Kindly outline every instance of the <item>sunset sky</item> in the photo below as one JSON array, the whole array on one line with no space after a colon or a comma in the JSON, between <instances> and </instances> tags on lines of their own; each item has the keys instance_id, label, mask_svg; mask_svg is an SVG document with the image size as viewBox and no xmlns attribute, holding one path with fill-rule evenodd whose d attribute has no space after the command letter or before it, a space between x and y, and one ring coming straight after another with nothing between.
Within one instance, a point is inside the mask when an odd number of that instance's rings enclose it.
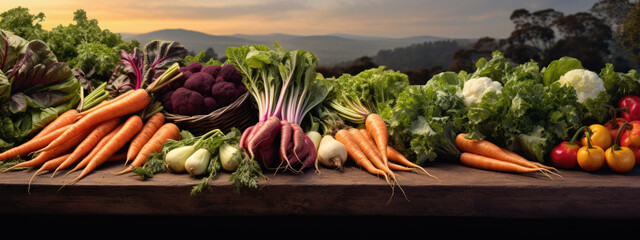
<instances>
[{"instance_id":1,"label":"sunset sky","mask_svg":"<svg viewBox=\"0 0 640 240\"><path fill-rule=\"evenodd\" d=\"M18 6L29 8L31 14L44 13L46 17L42 25L48 30L61 24L66 26L72 22L73 12L78 9L85 9L89 19L96 19L102 28L121 33L141 33L168 28L180 28L198 31L215 35L282 33L304 35L315 35L337 33L392 37L404 37L420 35L429 35L447 37L474 38L486 36L500 38L508 36L513 29L509 16L515 9L524 8L532 12L541 9L552 8L567 14L588 10L597 0L390 0L249 0L241 1L223 0L215 1L163 0L91 1L69 0L1 0L0 13Z\"/></svg>"}]
</instances>

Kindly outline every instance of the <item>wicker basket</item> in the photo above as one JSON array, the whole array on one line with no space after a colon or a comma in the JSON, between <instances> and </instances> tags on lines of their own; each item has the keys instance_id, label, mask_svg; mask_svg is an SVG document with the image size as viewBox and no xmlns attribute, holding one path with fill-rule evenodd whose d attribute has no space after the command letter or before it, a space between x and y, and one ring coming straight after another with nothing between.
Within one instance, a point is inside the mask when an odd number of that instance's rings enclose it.
<instances>
[{"instance_id":1,"label":"wicker basket","mask_svg":"<svg viewBox=\"0 0 640 240\"><path fill-rule=\"evenodd\" d=\"M194 134L202 134L217 128L225 132L229 131L233 127L237 128L241 131L256 123L258 118L256 113L257 111L252 103L249 92L246 92L230 104L205 115L200 115L188 116L164 112L166 119L174 123L182 130L187 130Z\"/></svg>"}]
</instances>

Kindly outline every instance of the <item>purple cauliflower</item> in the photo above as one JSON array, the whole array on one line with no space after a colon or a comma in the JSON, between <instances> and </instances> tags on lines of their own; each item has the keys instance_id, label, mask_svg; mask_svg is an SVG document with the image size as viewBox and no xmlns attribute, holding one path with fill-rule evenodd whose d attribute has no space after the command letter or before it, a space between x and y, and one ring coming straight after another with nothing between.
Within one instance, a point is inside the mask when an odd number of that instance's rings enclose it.
<instances>
[{"instance_id":1,"label":"purple cauliflower","mask_svg":"<svg viewBox=\"0 0 640 240\"><path fill-rule=\"evenodd\" d=\"M221 81L214 84L211 89L212 96L217 102L221 106L225 106L233 102L241 95L239 90L236 84L229 82L225 81Z\"/></svg>"},{"instance_id":2,"label":"purple cauliflower","mask_svg":"<svg viewBox=\"0 0 640 240\"><path fill-rule=\"evenodd\" d=\"M191 62L187 67L187 68L190 72L197 73L195 72L200 72L202 68L203 67L201 63L197 62Z\"/></svg>"},{"instance_id":3,"label":"purple cauliflower","mask_svg":"<svg viewBox=\"0 0 640 240\"><path fill-rule=\"evenodd\" d=\"M196 91L193 91L184 87L180 87L171 94L171 105L174 113L178 114L191 116L199 114L202 112L204 104L204 98L201 94Z\"/></svg>"},{"instance_id":4,"label":"purple cauliflower","mask_svg":"<svg viewBox=\"0 0 640 240\"><path fill-rule=\"evenodd\" d=\"M212 112L218 108L218 105L216 100L212 97L205 97L204 100L204 110L203 114L208 114Z\"/></svg>"},{"instance_id":5,"label":"purple cauliflower","mask_svg":"<svg viewBox=\"0 0 640 240\"><path fill-rule=\"evenodd\" d=\"M215 78L219 75L221 68L220 66L216 65L206 65L208 66L203 66L201 70L199 71L204 72L205 72L209 74Z\"/></svg>"},{"instance_id":6,"label":"purple cauliflower","mask_svg":"<svg viewBox=\"0 0 640 240\"><path fill-rule=\"evenodd\" d=\"M210 75L204 72L197 72L192 75L185 81L183 86L191 90L199 92L201 95L206 96L211 96L211 92L210 90L213 85L214 85L215 79Z\"/></svg>"},{"instance_id":7,"label":"purple cauliflower","mask_svg":"<svg viewBox=\"0 0 640 240\"><path fill-rule=\"evenodd\" d=\"M239 96L245 93L247 90L246 86L242 84L238 85L235 86L239 89Z\"/></svg>"},{"instance_id":8,"label":"purple cauliflower","mask_svg":"<svg viewBox=\"0 0 640 240\"><path fill-rule=\"evenodd\" d=\"M223 76L222 77L225 81L234 83L235 84L242 84L242 74L231 64L225 64L220 70L219 76Z\"/></svg>"}]
</instances>

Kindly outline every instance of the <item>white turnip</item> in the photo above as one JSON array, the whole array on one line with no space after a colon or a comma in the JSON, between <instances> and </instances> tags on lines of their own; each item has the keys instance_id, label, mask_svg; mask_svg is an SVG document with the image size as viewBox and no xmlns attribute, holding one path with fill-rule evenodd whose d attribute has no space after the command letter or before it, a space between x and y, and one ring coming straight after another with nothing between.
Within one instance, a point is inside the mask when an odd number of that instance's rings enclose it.
<instances>
[{"instance_id":1,"label":"white turnip","mask_svg":"<svg viewBox=\"0 0 640 240\"><path fill-rule=\"evenodd\" d=\"M326 135L322 137L319 145L317 153L316 170L317 168L317 163L319 163L325 167L329 168L333 168L337 169L341 171L343 166L347 159L347 151L344 145L340 142L336 140L330 135Z\"/></svg>"}]
</instances>

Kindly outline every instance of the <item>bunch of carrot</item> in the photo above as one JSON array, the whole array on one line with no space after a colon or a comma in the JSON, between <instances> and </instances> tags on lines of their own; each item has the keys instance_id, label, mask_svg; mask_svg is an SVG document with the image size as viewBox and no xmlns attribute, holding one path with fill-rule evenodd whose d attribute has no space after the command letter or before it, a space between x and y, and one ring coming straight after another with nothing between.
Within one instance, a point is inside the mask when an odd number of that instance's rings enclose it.
<instances>
[{"instance_id":1,"label":"bunch of carrot","mask_svg":"<svg viewBox=\"0 0 640 240\"><path fill-rule=\"evenodd\" d=\"M385 123L381 117L375 113L369 113L365 120L364 128L345 127L338 130L335 134L335 139L343 144L347 150L348 156L355 161L355 163L363 168L371 174L385 178L388 182L397 180L393 171L413 171L417 169L433 177L422 167L410 161L401 153L388 144L389 134Z\"/></svg>"},{"instance_id":2,"label":"bunch of carrot","mask_svg":"<svg viewBox=\"0 0 640 240\"><path fill-rule=\"evenodd\" d=\"M467 139L465 133L461 133L456 136L455 143L458 149L462 151L459 158L460 162L464 165L481 169L493 171L520 173L525 173L540 172L548 176L555 175L560 176L555 172L558 171L554 168L535 161L530 161L520 155L486 140L477 140Z\"/></svg>"},{"instance_id":3,"label":"bunch of carrot","mask_svg":"<svg viewBox=\"0 0 640 240\"><path fill-rule=\"evenodd\" d=\"M125 164L132 160L130 165L119 174L128 172L133 167L142 165L151 153L159 151L167 140L179 138L179 129L174 123L166 123L163 113L156 113L145 121L138 114L150 103L150 95L144 88L127 92L117 97L104 102L84 112L80 112L72 109L62 114L47 126L37 135L29 141L0 154L0 161L30 154L38 154L31 159L17 164L4 170L3 172L18 168L33 167L41 167L34 175L34 177L39 173L50 171L56 172L76 164L67 174L83 168L82 173L69 183L74 183L86 176L102 164L111 160L126 160ZM124 146L129 145L128 149Z\"/></svg>"}]
</instances>

